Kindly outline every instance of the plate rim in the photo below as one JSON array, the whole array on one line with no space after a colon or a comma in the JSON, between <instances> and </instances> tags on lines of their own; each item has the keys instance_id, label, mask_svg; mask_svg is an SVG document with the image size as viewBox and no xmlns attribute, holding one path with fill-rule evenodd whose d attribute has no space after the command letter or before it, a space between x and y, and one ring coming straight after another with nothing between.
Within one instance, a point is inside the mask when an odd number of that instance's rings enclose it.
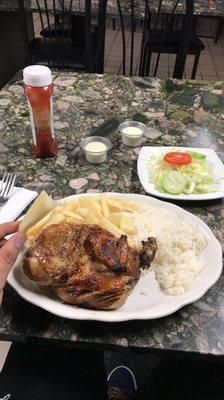
<instances>
[{"instance_id":1,"label":"plate rim","mask_svg":"<svg viewBox=\"0 0 224 400\"><path fill-rule=\"evenodd\" d=\"M101 193L86 193L71 195L59 200L60 203L68 199L82 197L82 196L97 197L103 193L105 193L110 196L136 196L147 202L148 201L159 204L163 207L171 209L177 209L187 217L189 214L197 223L197 221L208 231L216 246L217 257L220 261L220 264L214 277L207 285L191 298L185 299L178 302L168 310L159 314L150 316L150 310L133 311L128 312L128 317L123 313L119 313L119 308L114 315L113 311L84 309L60 302L56 297L55 301L72 309L75 310L81 311L81 315L73 315L73 313L68 316L62 315L61 311L56 310L52 311L52 307L47 305L44 307L38 303L35 298L27 296L26 293L29 293L28 289L24 289L21 284L16 281L13 272L16 267L17 269L18 259L8 276L7 281L22 298L30 303L43 309L54 315L68 319L75 320L85 320L87 321L92 320L104 322L123 322L133 320L149 320L161 318L172 314L179 310L185 306L193 303L201 298L218 280L221 275L223 269L222 258L222 249L220 243L206 223L197 216L190 212L175 204L169 203L156 198L144 195L132 193L101 192ZM85 316L85 312L88 312L89 316ZM18 285L22 289L18 291Z\"/></svg>"},{"instance_id":2,"label":"plate rim","mask_svg":"<svg viewBox=\"0 0 224 400\"><path fill-rule=\"evenodd\" d=\"M153 188L149 188L150 182L146 183L143 179L142 172L141 173L142 168L145 168L145 160L141 159L141 157L145 149L162 149L166 150L172 149L176 150L181 149L185 149L195 151L201 151L205 150L210 153L214 153L213 154L218 161L222 166L224 170L224 165L222 161L219 157L214 149L198 147L178 146L142 146L138 156L137 165L137 169L138 177L142 186L147 193L158 198L163 199L179 201L206 201L219 199L224 197L224 190L215 192L211 192L211 194L207 193L206 195L209 195L209 197L203 198L204 194L199 194L195 196L197 197L192 197L192 195L187 195L183 194L179 195L174 195L167 193L161 193L157 191L157 190Z\"/></svg>"}]
</instances>

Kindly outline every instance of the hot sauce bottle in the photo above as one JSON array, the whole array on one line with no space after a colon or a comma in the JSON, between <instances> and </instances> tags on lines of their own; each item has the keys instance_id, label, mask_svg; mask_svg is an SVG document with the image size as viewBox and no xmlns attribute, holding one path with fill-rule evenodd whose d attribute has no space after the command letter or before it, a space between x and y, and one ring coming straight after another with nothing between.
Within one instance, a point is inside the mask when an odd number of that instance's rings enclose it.
<instances>
[{"instance_id":1,"label":"hot sauce bottle","mask_svg":"<svg viewBox=\"0 0 224 400\"><path fill-rule=\"evenodd\" d=\"M33 65L26 67L23 71L24 87L24 91L27 97L30 115L31 126L32 128L33 142L32 151L34 156L40 158L55 157L59 151L55 139L53 121L53 104L52 99L53 91L53 87L51 70L47 66Z\"/></svg>"}]
</instances>

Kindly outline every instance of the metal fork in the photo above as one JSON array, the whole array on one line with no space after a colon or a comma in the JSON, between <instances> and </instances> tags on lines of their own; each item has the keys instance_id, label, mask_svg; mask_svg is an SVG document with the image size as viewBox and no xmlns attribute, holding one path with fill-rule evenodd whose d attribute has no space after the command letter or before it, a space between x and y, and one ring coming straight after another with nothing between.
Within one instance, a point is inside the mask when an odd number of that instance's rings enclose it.
<instances>
[{"instance_id":1,"label":"metal fork","mask_svg":"<svg viewBox=\"0 0 224 400\"><path fill-rule=\"evenodd\" d=\"M2 180L0 184L0 206L6 203L9 199L15 184L16 176L15 174L5 172L3 176Z\"/></svg>"}]
</instances>

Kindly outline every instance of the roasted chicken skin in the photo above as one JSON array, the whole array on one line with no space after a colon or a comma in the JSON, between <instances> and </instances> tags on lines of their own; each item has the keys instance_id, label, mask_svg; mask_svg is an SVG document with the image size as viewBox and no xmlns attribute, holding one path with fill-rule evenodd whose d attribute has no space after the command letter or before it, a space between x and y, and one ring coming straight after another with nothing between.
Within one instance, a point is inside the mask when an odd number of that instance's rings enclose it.
<instances>
[{"instance_id":1,"label":"roasted chicken skin","mask_svg":"<svg viewBox=\"0 0 224 400\"><path fill-rule=\"evenodd\" d=\"M95 225L78 225L70 223L71 224L50 225L45 228L34 241L29 244L23 259L23 268L26 275L31 279L39 284L49 286L56 295L65 302L78 306L93 309L111 310L120 307L126 300L130 292L138 281L140 274L140 264L142 256L140 257L137 251L129 246L125 235L117 239L111 233Z\"/></svg>"},{"instance_id":2,"label":"roasted chicken skin","mask_svg":"<svg viewBox=\"0 0 224 400\"><path fill-rule=\"evenodd\" d=\"M151 263L154 259L158 249L157 242L155 238L153 237L149 237L147 241L142 241L142 249L139 253L140 258L140 262L144 269L145 266L150 266Z\"/></svg>"}]
</instances>

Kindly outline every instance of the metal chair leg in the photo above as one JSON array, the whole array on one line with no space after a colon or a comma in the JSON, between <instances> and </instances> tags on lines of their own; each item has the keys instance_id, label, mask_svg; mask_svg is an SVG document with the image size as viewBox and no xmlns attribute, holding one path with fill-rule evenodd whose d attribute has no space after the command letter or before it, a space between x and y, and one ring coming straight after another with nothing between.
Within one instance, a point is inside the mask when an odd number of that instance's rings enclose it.
<instances>
[{"instance_id":1,"label":"metal chair leg","mask_svg":"<svg viewBox=\"0 0 224 400\"><path fill-rule=\"evenodd\" d=\"M140 71L139 75L143 77L146 76L146 69L148 53L148 46L146 45L144 45L144 49L143 47L140 63L140 67L139 71Z\"/></svg>"},{"instance_id":2,"label":"metal chair leg","mask_svg":"<svg viewBox=\"0 0 224 400\"><path fill-rule=\"evenodd\" d=\"M198 16L196 15L194 15L193 20L192 32L194 32L195 34L196 30L198 21Z\"/></svg>"},{"instance_id":3,"label":"metal chair leg","mask_svg":"<svg viewBox=\"0 0 224 400\"><path fill-rule=\"evenodd\" d=\"M156 64L154 70L154 72L153 76L156 77L158 69L160 58L161 53L158 53L157 56Z\"/></svg>"},{"instance_id":4,"label":"metal chair leg","mask_svg":"<svg viewBox=\"0 0 224 400\"><path fill-rule=\"evenodd\" d=\"M152 53L149 48L147 48L147 52L146 67L145 76L149 76L150 74L150 69L151 61Z\"/></svg>"},{"instance_id":5,"label":"metal chair leg","mask_svg":"<svg viewBox=\"0 0 224 400\"><path fill-rule=\"evenodd\" d=\"M199 52L195 57L195 59L192 71L191 79L195 79L197 71L198 63L199 63L200 55L201 52Z\"/></svg>"},{"instance_id":6,"label":"metal chair leg","mask_svg":"<svg viewBox=\"0 0 224 400\"><path fill-rule=\"evenodd\" d=\"M217 30L215 38L215 41L214 41L216 45L218 42L218 40L222 32L224 24L224 19L221 17L220 17Z\"/></svg>"},{"instance_id":7,"label":"metal chair leg","mask_svg":"<svg viewBox=\"0 0 224 400\"><path fill-rule=\"evenodd\" d=\"M27 23L27 18L23 0L18 0L18 7L19 19L22 35L25 53L25 66L30 64L31 62L31 56L29 42L28 30Z\"/></svg>"},{"instance_id":8,"label":"metal chair leg","mask_svg":"<svg viewBox=\"0 0 224 400\"><path fill-rule=\"evenodd\" d=\"M139 76L142 76L143 78L144 74L145 63L146 57L146 53L145 55L146 49L144 45L143 45L141 53L140 61L139 70Z\"/></svg>"}]
</instances>

